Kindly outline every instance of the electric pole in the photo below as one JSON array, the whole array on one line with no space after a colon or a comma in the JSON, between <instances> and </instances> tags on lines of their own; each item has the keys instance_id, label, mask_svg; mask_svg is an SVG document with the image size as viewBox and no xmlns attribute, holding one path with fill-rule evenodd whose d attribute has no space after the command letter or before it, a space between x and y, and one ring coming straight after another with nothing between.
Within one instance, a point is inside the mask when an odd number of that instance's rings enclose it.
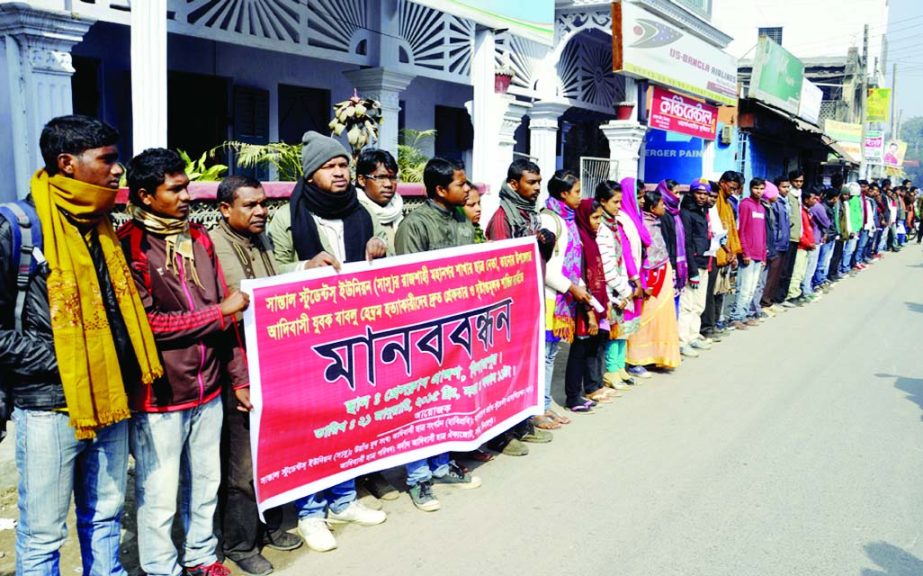
<instances>
[{"instance_id":1,"label":"electric pole","mask_svg":"<svg viewBox=\"0 0 923 576\"><path fill-rule=\"evenodd\" d=\"M896 138L895 134L896 130L896 117L895 112L896 94L896 88L897 64L896 62L892 64L892 78L891 101L891 130L892 138Z\"/></svg>"}]
</instances>

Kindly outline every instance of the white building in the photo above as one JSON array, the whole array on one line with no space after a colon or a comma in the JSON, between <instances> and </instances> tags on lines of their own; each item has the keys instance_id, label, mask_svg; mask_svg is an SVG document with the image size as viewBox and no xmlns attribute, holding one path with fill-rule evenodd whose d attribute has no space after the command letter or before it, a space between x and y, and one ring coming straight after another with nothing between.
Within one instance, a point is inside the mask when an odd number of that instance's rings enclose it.
<instances>
[{"instance_id":1,"label":"white building","mask_svg":"<svg viewBox=\"0 0 923 576\"><path fill-rule=\"evenodd\" d=\"M400 128L438 129L430 153L465 160L471 176L497 190L515 153L534 157L546 176L560 166L577 169L581 156L602 156L618 162L619 176L636 175L645 128L634 119L614 121L616 103L639 101L635 81L613 74L611 2L587 0L555 0L553 45L549 46L503 31L491 30L448 12L405 0L36 0L26 3L0 1L0 135L10 145L0 149L0 201L24 195L32 172L41 165L37 142L42 125L53 116L74 112L97 116L116 126L122 134L121 151L126 158L148 146L165 145L198 154L231 138L250 142L297 141L306 129L325 131L333 103L358 93L383 101L384 115L380 147L395 150ZM708 0L644 0L636 3L719 50L732 39L710 23ZM494 68L508 63L514 73L508 95L494 93ZM713 172L715 152L705 155L703 172ZM495 193L485 198L485 217L496 203Z\"/></svg>"}]
</instances>

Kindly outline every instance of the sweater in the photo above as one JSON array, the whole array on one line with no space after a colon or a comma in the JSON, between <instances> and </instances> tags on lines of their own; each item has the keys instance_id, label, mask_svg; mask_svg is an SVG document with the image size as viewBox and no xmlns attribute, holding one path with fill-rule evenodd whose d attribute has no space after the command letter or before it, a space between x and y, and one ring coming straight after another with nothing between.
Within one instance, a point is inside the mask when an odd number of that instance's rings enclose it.
<instances>
[{"instance_id":1,"label":"sweater","mask_svg":"<svg viewBox=\"0 0 923 576\"><path fill-rule=\"evenodd\" d=\"M766 239L766 216L765 209L760 202L748 196L739 203L739 234L743 256L757 262L764 262L767 256Z\"/></svg>"}]
</instances>

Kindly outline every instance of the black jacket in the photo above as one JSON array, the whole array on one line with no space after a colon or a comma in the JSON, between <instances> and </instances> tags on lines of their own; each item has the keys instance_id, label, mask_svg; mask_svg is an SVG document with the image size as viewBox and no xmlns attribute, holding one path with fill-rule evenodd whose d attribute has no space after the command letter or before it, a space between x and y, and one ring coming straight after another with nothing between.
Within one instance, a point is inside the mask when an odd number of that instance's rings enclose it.
<instances>
[{"instance_id":1,"label":"black jacket","mask_svg":"<svg viewBox=\"0 0 923 576\"><path fill-rule=\"evenodd\" d=\"M709 257L705 255L710 246L708 223L706 213L706 208L697 206L691 194L686 194L682 200L680 215L685 231L687 243L687 259L690 264L690 278L696 277L699 269L707 268Z\"/></svg>"},{"instance_id":2,"label":"black jacket","mask_svg":"<svg viewBox=\"0 0 923 576\"><path fill-rule=\"evenodd\" d=\"M15 332L14 313L17 293L16 276L17 263L12 262L12 229L10 223L0 215L0 382L12 392L13 404L21 409L50 410L65 408L66 404L56 361L50 318L46 279L48 272L47 263L41 265L31 277L28 285L22 318L23 334ZM98 240L94 235L88 245L97 273L103 298L126 385L137 382L140 373L128 333L121 315Z\"/></svg>"}]
</instances>

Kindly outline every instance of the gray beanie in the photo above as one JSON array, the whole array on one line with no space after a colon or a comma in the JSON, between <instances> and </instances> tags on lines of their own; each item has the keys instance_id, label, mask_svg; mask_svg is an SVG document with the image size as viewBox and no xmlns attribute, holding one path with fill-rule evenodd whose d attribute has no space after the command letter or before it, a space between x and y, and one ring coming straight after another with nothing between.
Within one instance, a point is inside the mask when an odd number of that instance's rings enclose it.
<instances>
[{"instance_id":1,"label":"gray beanie","mask_svg":"<svg viewBox=\"0 0 923 576\"><path fill-rule=\"evenodd\" d=\"M303 147L301 156L302 160L303 175L306 179L310 178L317 169L333 158L342 156L349 160L350 156L346 149L337 140L314 131L309 131L304 133L302 140Z\"/></svg>"}]
</instances>

